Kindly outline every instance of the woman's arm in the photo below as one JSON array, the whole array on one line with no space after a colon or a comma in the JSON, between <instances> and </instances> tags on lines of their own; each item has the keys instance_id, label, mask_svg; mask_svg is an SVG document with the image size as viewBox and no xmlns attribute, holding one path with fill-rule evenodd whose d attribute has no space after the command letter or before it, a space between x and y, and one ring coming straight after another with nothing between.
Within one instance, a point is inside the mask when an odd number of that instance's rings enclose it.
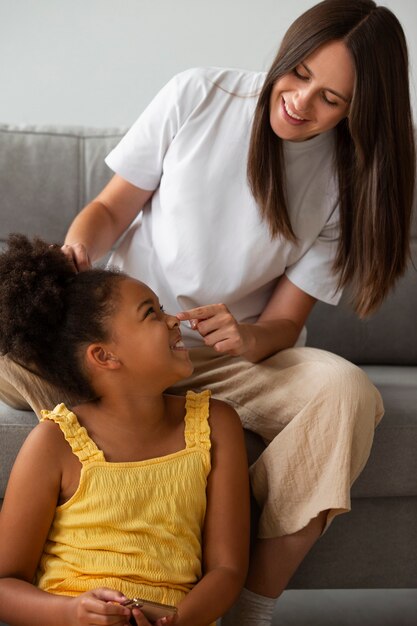
<instances>
[{"instance_id":1,"label":"woman's arm","mask_svg":"<svg viewBox=\"0 0 417 626\"><path fill-rule=\"evenodd\" d=\"M154 192L136 187L117 175L115 175L97 197L84 208L73 221L66 236L63 250L79 271L89 268L91 263L99 259L106 254L135 218Z\"/></svg>"},{"instance_id":2,"label":"woman's arm","mask_svg":"<svg viewBox=\"0 0 417 626\"><path fill-rule=\"evenodd\" d=\"M257 362L279 351L294 346L307 318L317 299L296 287L285 275L280 278L274 291L267 305L255 324L239 324L224 304L217 304L204 306L178 313L177 317L181 320L191 320L191 326L203 336L205 344L212 347L220 353L224 352L235 356L241 355L252 362Z\"/></svg>"},{"instance_id":3,"label":"woman's arm","mask_svg":"<svg viewBox=\"0 0 417 626\"><path fill-rule=\"evenodd\" d=\"M128 611L119 605L108 604L107 600L123 600L122 594L108 590L96 590L75 598L53 595L40 590L32 584L61 492L63 446L67 446L58 428L51 421L39 425L32 431L23 445L12 470L0 515L0 620L16 626L66 626L96 624L90 617L98 614L115 615L115 620L109 623L121 626L126 622Z\"/></svg>"},{"instance_id":4,"label":"woman's arm","mask_svg":"<svg viewBox=\"0 0 417 626\"><path fill-rule=\"evenodd\" d=\"M219 618L233 603L245 582L248 564L249 544L249 484L247 459L241 423L234 409L219 401L211 401L210 423L212 446L212 469L208 480L207 497L207 508L203 541L204 576L201 580L178 606L178 626L200 626L207 625Z\"/></svg>"}]
</instances>

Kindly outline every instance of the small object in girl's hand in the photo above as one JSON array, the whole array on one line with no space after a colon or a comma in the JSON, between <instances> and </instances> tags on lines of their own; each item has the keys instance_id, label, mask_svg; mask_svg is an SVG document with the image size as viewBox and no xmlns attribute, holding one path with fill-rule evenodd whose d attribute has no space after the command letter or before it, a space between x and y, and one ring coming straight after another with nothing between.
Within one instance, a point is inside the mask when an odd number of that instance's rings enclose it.
<instances>
[{"instance_id":1,"label":"small object in girl's hand","mask_svg":"<svg viewBox=\"0 0 417 626\"><path fill-rule=\"evenodd\" d=\"M124 606L132 609L135 608L139 608L145 616L151 623L163 617L173 616L177 613L177 609L175 606L154 602L139 598L132 598L120 603Z\"/></svg>"}]
</instances>

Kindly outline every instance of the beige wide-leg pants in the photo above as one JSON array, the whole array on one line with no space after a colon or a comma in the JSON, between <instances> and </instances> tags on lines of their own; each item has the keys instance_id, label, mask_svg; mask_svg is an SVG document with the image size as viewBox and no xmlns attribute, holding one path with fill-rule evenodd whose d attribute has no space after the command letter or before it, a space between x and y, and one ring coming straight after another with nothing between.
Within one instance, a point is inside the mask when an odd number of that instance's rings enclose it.
<instances>
[{"instance_id":1,"label":"beige wide-leg pants","mask_svg":"<svg viewBox=\"0 0 417 626\"><path fill-rule=\"evenodd\" d=\"M336 515L350 510L350 487L362 470L370 453L375 428L383 414L382 400L379 393L362 370L342 358L327 352L311 348L293 348L278 353L258 364L252 364L242 358L219 355L210 348L191 349L191 356L195 366L194 375L169 391L182 394L188 389L211 389L213 396L231 404L240 416L243 426L259 434L268 445L260 457L250 468L252 490L262 510L258 537L268 538L291 534L304 527L322 511L328 511L326 529ZM0 399L18 408L32 407L37 413L43 408L51 408L59 402L68 401L48 383L4 357L0 361Z\"/></svg>"}]
</instances>

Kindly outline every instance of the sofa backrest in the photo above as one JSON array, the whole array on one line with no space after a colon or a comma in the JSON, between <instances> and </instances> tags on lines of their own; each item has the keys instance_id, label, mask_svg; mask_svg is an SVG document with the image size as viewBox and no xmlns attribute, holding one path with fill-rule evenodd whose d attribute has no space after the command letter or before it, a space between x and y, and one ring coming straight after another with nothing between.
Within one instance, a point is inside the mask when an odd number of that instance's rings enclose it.
<instances>
[{"instance_id":1,"label":"sofa backrest","mask_svg":"<svg viewBox=\"0 0 417 626\"><path fill-rule=\"evenodd\" d=\"M0 128L0 183L1 197L0 248L10 232L21 232L32 236L36 235L55 243L62 242L69 224L80 209L99 192L112 175L103 159L123 135L126 129L92 129L75 127L2 126ZM399 281L396 289L376 314L366 321L358 320L344 298L338 307L317 303L308 321L308 345L324 348L341 355L356 363L367 364L417 365L417 210L415 210L412 232L412 249L414 266L410 266L405 276Z\"/></svg>"},{"instance_id":2,"label":"sofa backrest","mask_svg":"<svg viewBox=\"0 0 417 626\"><path fill-rule=\"evenodd\" d=\"M1 201L0 245L3 244L9 233L18 232L41 237L55 243L62 242L70 223L83 206L96 195L111 177L111 172L104 162L104 158L123 136L125 129L102 130L77 127L19 126L10 126L0 125L0 179Z\"/></svg>"},{"instance_id":3,"label":"sofa backrest","mask_svg":"<svg viewBox=\"0 0 417 626\"><path fill-rule=\"evenodd\" d=\"M398 281L394 289L375 314L361 321L353 311L350 305L350 298L348 290L343 294L340 304L336 307L317 302L308 320L308 335L307 344L313 347L319 347L338 354L357 364L366 365L380 364L389 365L417 365L417 190L416 188L411 235L411 262L403 277Z\"/></svg>"}]
</instances>

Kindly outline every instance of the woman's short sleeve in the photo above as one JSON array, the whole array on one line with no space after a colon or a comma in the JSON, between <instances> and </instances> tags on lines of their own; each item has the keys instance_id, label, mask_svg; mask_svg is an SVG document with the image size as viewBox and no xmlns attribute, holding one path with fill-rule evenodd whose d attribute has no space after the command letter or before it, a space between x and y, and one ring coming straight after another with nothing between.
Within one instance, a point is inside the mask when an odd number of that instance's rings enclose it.
<instances>
[{"instance_id":1,"label":"woman's short sleeve","mask_svg":"<svg viewBox=\"0 0 417 626\"><path fill-rule=\"evenodd\" d=\"M157 94L119 143L109 154L105 160L106 164L116 173L132 184L143 189L152 190L156 189L162 176L164 157L180 126L181 88L191 71L187 71L173 77Z\"/></svg>"},{"instance_id":2,"label":"woman's short sleeve","mask_svg":"<svg viewBox=\"0 0 417 626\"><path fill-rule=\"evenodd\" d=\"M333 215L315 241L300 259L286 269L286 275L290 281L302 290L317 299L332 305L336 305L339 301L343 291L337 287L339 277L334 271L333 267L337 251L338 241L340 232L338 220Z\"/></svg>"}]
</instances>

